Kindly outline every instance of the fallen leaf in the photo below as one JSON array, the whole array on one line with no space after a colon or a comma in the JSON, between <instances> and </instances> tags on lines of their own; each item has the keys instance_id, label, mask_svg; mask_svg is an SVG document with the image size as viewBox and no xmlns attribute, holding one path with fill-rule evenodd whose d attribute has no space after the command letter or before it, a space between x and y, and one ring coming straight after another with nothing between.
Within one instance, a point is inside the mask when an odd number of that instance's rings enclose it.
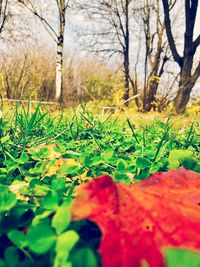
<instances>
[{"instance_id":1,"label":"fallen leaf","mask_svg":"<svg viewBox=\"0 0 200 267\"><path fill-rule=\"evenodd\" d=\"M21 183L13 184L9 186L9 190L14 193L15 193L18 200L23 200L28 201L29 199L29 197L25 196L22 194L20 192L21 189L26 188L28 187L28 183L23 183L23 182Z\"/></svg>"},{"instance_id":2,"label":"fallen leaf","mask_svg":"<svg viewBox=\"0 0 200 267\"><path fill-rule=\"evenodd\" d=\"M69 166L76 166L81 168L82 166L81 164L74 159L70 158L59 158L61 159L57 159L54 164L50 167L49 167L47 172L46 175L50 176L57 173L57 171L63 166L61 165L67 164ZM66 177L66 182L71 182L73 180L79 180L80 183L83 183L92 180L92 178L87 176L87 171L84 171L82 174L75 176L72 178L70 178ZM58 173L57 176L59 177Z\"/></svg>"},{"instance_id":3,"label":"fallen leaf","mask_svg":"<svg viewBox=\"0 0 200 267\"><path fill-rule=\"evenodd\" d=\"M70 166L75 165L77 165L77 162L73 159L63 158L59 158L61 159L57 159L53 165L49 168L47 173L45 174L49 176L50 176L54 174L56 174L57 170L59 170L62 166L62 165L66 163L70 165Z\"/></svg>"},{"instance_id":4,"label":"fallen leaf","mask_svg":"<svg viewBox=\"0 0 200 267\"><path fill-rule=\"evenodd\" d=\"M161 173L154 174L144 181L130 185L113 182L112 178L108 176L102 176L82 186L78 189L77 195L71 207L71 211L73 220L78 220L87 218L95 222L100 228L102 232L102 240L99 250L102 256L103 267L141 267L145 261L150 267L161 267L165 266L163 251L166 247L186 248L195 251L200 251L200 175L194 172L182 169Z\"/></svg>"},{"instance_id":5,"label":"fallen leaf","mask_svg":"<svg viewBox=\"0 0 200 267\"><path fill-rule=\"evenodd\" d=\"M56 148L56 144L42 144L34 148L35 153L36 152L38 152L41 150L39 149L45 148L49 149L50 153L49 157L47 158L50 160L57 159L55 158L60 158L61 154L60 152L56 152L55 150ZM29 149L28 148L28 153L31 149L33 148Z\"/></svg>"}]
</instances>

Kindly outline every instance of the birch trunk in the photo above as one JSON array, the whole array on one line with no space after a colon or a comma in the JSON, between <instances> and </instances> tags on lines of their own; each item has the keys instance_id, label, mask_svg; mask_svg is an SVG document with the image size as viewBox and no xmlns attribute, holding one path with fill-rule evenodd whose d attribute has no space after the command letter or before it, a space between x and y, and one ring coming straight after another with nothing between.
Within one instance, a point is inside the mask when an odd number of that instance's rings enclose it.
<instances>
[{"instance_id":1,"label":"birch trunk","mask_svg":"<svg viewBox=\"0 0 200 267\"><path fill-rule=\"evenodd\" d=\"M63 88L63 43L59 42L57 45L57 49L56 64L56 100L60 101L61 102L62 100L63 90L62 86Z\"/></svg>"},{"instance_id":2,"label":"birch trunk","mask_svg":"<svg viewBox=\"0 0 200 267\"><path fill-rule=\"evenodd\" d=\"M58 5L59 13L59 32L57 46L56 66L56 100L58 100L60 104L64 102L63 97L63 58L64 42L65 24L65 12L66 14L65 0L60 0Z\"/></svg>"},{"instance_id":3,"label":"birch trunk","mask_svg":"<svg viewBox=\"0 0 200 267\"><path fill-rule=\"evenodd\" d=\"M64 41L65 29L65 25L66 19L65 21L66 10L69 6L70 0L56 0L56 5L58 20L58 28L53 26L50 21L43 16L42 4L41 6L39 6L35 5L35 1L30 0L26 0L20 1L18 0L21 4L25 6L32 14L38 18L43 25L44 27L56 43L57 47L56 61L55 72L55 88L54 97L60 104L64 102L63 97L63 59ZM2 1L3 0L0 0L0 14L1 16ZM7 4L7 2L9 0L5 0ZM50 7L52 3L49 4ZM53 2L54 1L50 1L48 2Z\"/></svg>"}]
</instances>

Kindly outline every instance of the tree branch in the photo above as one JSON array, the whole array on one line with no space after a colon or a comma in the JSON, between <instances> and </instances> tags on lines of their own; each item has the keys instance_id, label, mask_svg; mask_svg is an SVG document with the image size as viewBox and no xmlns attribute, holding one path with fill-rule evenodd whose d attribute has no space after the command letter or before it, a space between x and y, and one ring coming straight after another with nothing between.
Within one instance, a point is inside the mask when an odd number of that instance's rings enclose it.
<instances>
[{"instance_id":1,"label":"tree branch","mask_svg":"<svg viewBox=\"0 0 200 267\"><path fill-rule=\"evenodd\" d=\"M0 27L0 33L2 32L7 18L6 11L7 13L8 1L8 0L5 1L4 10L2 10L3 8L3 0L1 0L0 3L0 20L2 17L2 19Z\"/></svg>"},{"instance_id":2,"label":"tree branch","mask_svg":"<svg viewBox=\"0 0 200 267\"><path fill-rule=\"evenodd\" d=\"M198 64L198 65L195 70L192 76L191 75L191 80L193 84L195 84L197 80L200 76L200 60Z\"/></svg>"},{"instance_id":3,"label":"tree branch","mask_svg":"<svg viewBox=\"0 0 200 267\"><path fill-rule=\"evenodd\" d=\"M169 5L168 0L162 0L164 11L165 16L165 20L166 34L167 34L168 40L172 53L174 59L179 65L181 67L183 63L183 59L179 54L176 47L172 32L171 25L170 17L169 12Z\"/></svg>"},{"instance_id":4,"label":"tree branch","mask_svg":"<svg viewBox=\"0 0 200 267\"><path fill-rule=\"evenodd\" d=\"M200 33L199 36L194 40L193 45L196 52L197 47L200 45Z\"/></svg>"},{"instance_id":5,"label":"tree branch","mask_svg":"<svg viewBox=\"0 0 200 267\"><path fill-rule=\"evenodd\" d=\"M53 40L57 42L58 36L58 35L51 25L50 25L46 19L39 14L36 8L29 0L27 2L29 3L27 3L23 0L18 0L18 2L22 4L23 6L33 14L41 21L45 28L51 36L53 39ZM28 4L30 4L31 7L30 8Z\"/></svg>"},{"instance_id":6,"label":"tree branch","mask_svg":"<svg viewBox=\"0 0 200 267\"><path fill-rule=\"evenodd\" d=\"M69 6L70 0L68 0L65 5L64 12Z\"/></svg>"}]
</instances>

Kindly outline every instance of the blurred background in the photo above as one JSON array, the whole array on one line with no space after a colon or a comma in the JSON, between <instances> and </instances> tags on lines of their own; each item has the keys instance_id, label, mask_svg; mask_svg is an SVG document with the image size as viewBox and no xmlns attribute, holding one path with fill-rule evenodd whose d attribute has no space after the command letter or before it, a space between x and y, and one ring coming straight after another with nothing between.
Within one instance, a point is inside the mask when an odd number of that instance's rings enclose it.
<instances>
[{"instance_id":1,"label":"blurred background","mask_svg":"<svg viewBox=\"0 0 200 267\"><path fill-rule=\"evenodd\" d=\"M128 0L82 0L78 1L72 0L0 0L0 93L3 99L24 99L59 102L64 107L76 106L83 102L95 106L116 106L122 103L139 111L148 112L152 110L162 112L169 107L179 114L185 112L186 108L193 106L198 109L200 101L200 32L199 28L200 12L198 1L167 0L144 0L140 1ZM132 99L133 95L138 97Z\"/></svg>"}]
</instances>

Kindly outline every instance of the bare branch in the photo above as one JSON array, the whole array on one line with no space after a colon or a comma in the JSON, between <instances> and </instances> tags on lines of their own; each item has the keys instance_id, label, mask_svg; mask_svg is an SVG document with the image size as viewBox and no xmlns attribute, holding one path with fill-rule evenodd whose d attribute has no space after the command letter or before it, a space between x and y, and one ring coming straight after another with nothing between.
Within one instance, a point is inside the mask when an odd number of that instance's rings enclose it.
<instances>
[{"instance_id":1,"label":"bare branch","mask_svg":"<svg viewBox=\"0 0 200 267\"><path fill-rule=\"evenodd\" d=\"M18 2L22 4L22 5L34 15L41 21L47 31L53 39L53 40L57 42L58 36L58 35L54 29L46 19L40 14L38 12L36 8L30 0L26 0L28 1L26 2L23 0L18 0Z\"/></svg>"},{"instance_id":2,"label":"bare branch","mask_svg":"<svg viewBox=\"0 0 200 267\"><path fill-rule=\"evenodd\" d=\"M196 52L197 47L200 45L200 33L199 35L195 40L193 43L193 45Z\"/></svg>"},{"instance_id":3,"label":"bare branch","mask_svg":"<svg viewBox=\"0 0 200 267\"><path fill-rule=\"evenodd\" d=\"M165 16L165 23L166 31L169 43L172 53L174 60L180 65L178 66L182 66L183 62L183 58L180 56L177 50L172 32L170 16L169 14L170 10L169 8L169 4L168 0L162 0Z\"/></svg>"},{"instance_id":4,"label":"bare branch","mask_svg":"<svg viewBox=\"0 0 200 267\"><path fill-rule=\"evenodd\" d=\"M191 75L191 80L193 84L195 84L197 80L200 76L200 60L198 64L198 65L195 70L192 76Z\"/></svg>"},{"instance_id":5,"label":"bare branch","mask_svg":"<svg viewBox=\"0 0 200 267\"><path fill-rule=\"evenodd\" d=\"M7 12L8 4L8 0L5 0L4 7L3 4L3 0L0 0L0 34L3 30L4 26L7 19Z\"/></svg>"}]
</instances>

